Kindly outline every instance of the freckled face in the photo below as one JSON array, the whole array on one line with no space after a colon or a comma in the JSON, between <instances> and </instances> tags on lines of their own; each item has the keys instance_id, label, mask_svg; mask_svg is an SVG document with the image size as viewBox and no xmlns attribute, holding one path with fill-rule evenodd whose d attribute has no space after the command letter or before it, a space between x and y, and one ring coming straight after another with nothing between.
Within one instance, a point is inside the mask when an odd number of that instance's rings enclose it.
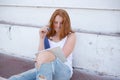
<instances>
[{"instance_id":1,"label":"freckled face","mask_svg":"<svg viewBox=\"0 0 120 80\"><path fill-rule=\"evenodd\" d=\"M54 23L54 28L56 32L59 32L61 27L62 27L63 23L63 18L60 16L58 14L55 18Z\"/></svg>"}]
</instances>

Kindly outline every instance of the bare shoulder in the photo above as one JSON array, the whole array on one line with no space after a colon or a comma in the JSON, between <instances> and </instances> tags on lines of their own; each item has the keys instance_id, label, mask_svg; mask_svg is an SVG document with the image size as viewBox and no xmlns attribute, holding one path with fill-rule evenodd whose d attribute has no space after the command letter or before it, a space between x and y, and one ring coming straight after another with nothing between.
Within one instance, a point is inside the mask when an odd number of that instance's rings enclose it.
<instances>
[{"instance_id":1,"label":"bare shoulder","mask_svg":"<svg viewBox=\"0 0 120 80\"><path fill-rule=\"evenodd\" d=\"M68 38L69 39L75 39L76 38L76 34L74 33L69 33Z\"/></svg>"}]
</instances>

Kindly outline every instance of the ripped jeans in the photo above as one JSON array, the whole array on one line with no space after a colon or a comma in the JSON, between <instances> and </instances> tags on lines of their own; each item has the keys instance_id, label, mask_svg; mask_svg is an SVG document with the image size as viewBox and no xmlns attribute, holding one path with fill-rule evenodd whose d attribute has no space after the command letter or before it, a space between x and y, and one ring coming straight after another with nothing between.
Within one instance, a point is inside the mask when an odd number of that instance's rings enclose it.
<instances>
[{"instance_id":1,"label":"ripped jeans","mask_svg":"<svg viewBox=\"0 0 120 80\"><path fill-rule=\"evenodd\" d=\"M35 68L22 73L17 75L12 76L7 80L70 80L71 76L71 71L69 67L63 63L57 58L57 59L54 60L54 61L47 63L42 64L39 69L37 69ZM44 76L45 79L41 79L40 76Z\"/></svg>"}]
</instances>

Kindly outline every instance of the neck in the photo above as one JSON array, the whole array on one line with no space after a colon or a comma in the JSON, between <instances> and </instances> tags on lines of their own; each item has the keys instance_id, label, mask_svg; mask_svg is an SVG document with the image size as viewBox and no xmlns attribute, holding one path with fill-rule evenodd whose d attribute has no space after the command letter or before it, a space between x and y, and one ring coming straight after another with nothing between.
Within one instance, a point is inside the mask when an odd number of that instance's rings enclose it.
<instances>
[{"instance_id":1,"label":"neck","mask_svg":"<svg viewBox=\"0 0 120 80\"><path fill-rule=\"evenodd\" d=\"M60 33L56 32L55 36L58 37L59 37Z\"/></svg>"},{"instance_id":2,"label":"neck","mask_svg":"<svg viewBox=\"0 0 120 80\"><path fill-rule=\"evenodd\" d=\"M59 35L61 34L57 33L53 36L54 40L58 40L57 41L59 40Z\"/></svg>"}]
</instances>

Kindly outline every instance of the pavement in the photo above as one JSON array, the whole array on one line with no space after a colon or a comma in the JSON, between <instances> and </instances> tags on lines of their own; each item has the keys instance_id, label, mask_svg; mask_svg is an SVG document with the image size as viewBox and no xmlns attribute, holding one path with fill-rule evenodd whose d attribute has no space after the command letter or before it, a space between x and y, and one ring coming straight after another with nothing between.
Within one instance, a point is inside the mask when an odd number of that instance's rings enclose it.
<instances>
[{"instance_id":1,"label":"pavement","mask_svg":"<svg viewBox=\"0 0 120 80\"><path fill-rule=\"evenodd\" d=\"M32 60L18 57L13 56L5 54L0 53L0 78L1 76L0 80L2 80L2 78L6 78L6 79L13 75L15 75L21 73L30 69L34 68L34 62ZM88 71L82 70L83 69L74 68L73 74L74 73L71 79L72 80L120 80L120 78L114 76L104 75L99 74L95 73L97 74L94 73L94 74Z\"/></svg>"},{"instance_id":2,"label":"pavement","mask_svg":"<svg viewBox=\"0 0 120 80\"><path fill-rule=\"evenodd\" d=\"M33 68L34 68L34 62L30 60L24 58L20 58L18 57L12 56L5 54L0 53L0 76L6 78L10 77L12 75L18 74L25 71L30 69Z\"/></svg>"}]
</instances>

